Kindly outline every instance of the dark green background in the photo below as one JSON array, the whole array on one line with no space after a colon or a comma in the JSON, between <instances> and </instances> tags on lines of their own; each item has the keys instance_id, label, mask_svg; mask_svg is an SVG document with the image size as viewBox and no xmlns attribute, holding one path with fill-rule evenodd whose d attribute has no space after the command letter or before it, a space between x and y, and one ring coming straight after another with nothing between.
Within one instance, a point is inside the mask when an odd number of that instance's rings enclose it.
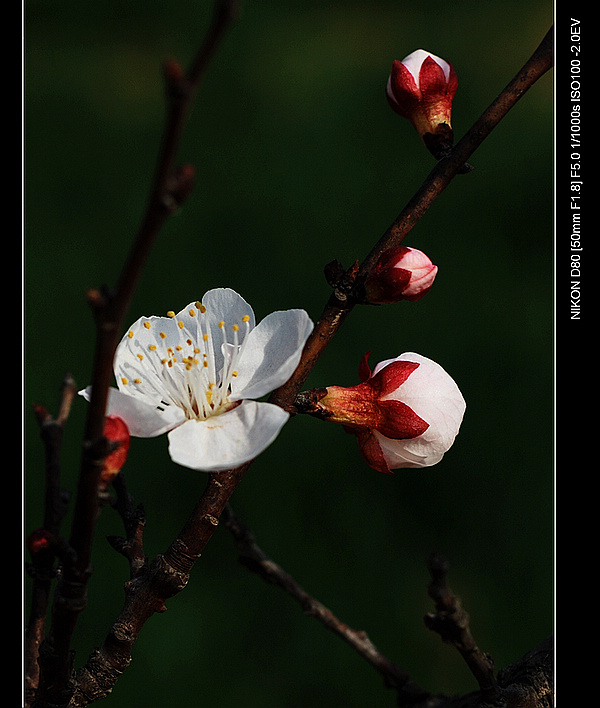
<instances>
[{"instance_id":1,"label":"dark green background","mask_svg":"<svg viewBox=\"0 0 600 708\"><path fill-rule=\"evenodd\" d=\"M427 689L448 694L477 688L462 660L423 625L428 610L426 558L433 549L446 554L452 566L450 581L470 614L476 640L503 668L551 633L553 621L553 318L552 75L551 71L532 88L471 158L476 170L454 180L404 242L425 251L440 269L433 289L421 302L355 310L313 371L307 385L354 385L360 356L372 349L372 363L412 350L435 359L455 378L468 403L463 425L453 448L437 466L383 476L363 464L354 439L337 427L304 417L295 417L251 469L232 500L235 509L253 529L263 549L350 626L366 630L376 645ZM272 2L248 0L212 65L187 126L179 157L197 168L197 185L187 204L162 230L132 304L127 321L180 308L215 286L233 287L252 304L259 319L274 310L302 306L316 320L329 294L322 267L336 257L346 265L363 258L421 184L434 163L410 125L391 111L383 93L392 61L420 47L453 61L459 80L452 125L460 138L529 57L552 23L551 2ZM62 375L69 370L82 388L89 382L94 330L84 295L87 288L115 282L144 208L164 116L160 64L171 55L186 65L205 31L210 2L29 0L25 5L26 204L25 337L26 533L42 522L43 450L29 405L36 400L56 412ZM394 705L394 696L364 661L283 595L240 567L228 532L220 527L194 570L189 586L143 628L131 665L105 704L117 708L193 706L284 708L367 708ZM165 549L182 526L204 486L206 476L172 464L164 438L133 441L126 470L131 492L147 509L146 551L150 557ZM78 666L99 643L122 605L127 563L108 546L105 535L122 533L117 514L106 508L99 523L89 603L75 634ZM74 491L86 403L76 400L64 440L64 484Z\"/></svg>"}]
</instances>

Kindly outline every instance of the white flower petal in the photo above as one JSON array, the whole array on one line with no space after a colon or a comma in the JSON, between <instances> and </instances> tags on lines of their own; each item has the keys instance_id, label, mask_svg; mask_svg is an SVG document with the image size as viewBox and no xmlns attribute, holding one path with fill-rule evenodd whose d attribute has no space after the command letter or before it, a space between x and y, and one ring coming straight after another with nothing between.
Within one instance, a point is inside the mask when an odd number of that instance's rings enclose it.
<instances>
[{"instance_id":1,"label":"white flower petal","mask_svg":"<svg viewBox=\"0 0 600 708\"><path fill-rule=\"evenodd\" d=\"M409 70L415 80L418 87L419 85L419 77L421 66L427 57L430 57L443 69L446 80L448 80L450 72L450 66L446 61L435 55L422 49L418 49L413 52L402 60L402 64Z\"/></svg>"},{"instance_id":2,"label":"white flower petal","mask_svg":"<svg viewBox=\"0 0 600 708\"><path fill-rule=\"evenodd\" d=\"M166 405L160 409L151 401L133 397L114 388L110 388L107 403L106 415L113 415L119 417L126 422L131 436L146 438L159 436L179 425L186 419L182 410L172 405ZM90 401L91 386L79 392L86 400Z\"/></svg>"},{"instance_id":3,"label":"white flower petal","mask_svg":"<svg viewBox=\"0 0 600 708\"><path fill-rule=\"evenodd\" d=\"M305 343L314 325L304 310L286 310L272 313L263 319L249 334L237 366L239 373L232 383L232 391L231 400L238 400L244 398L258 398L272 391L286 382L297 367Z\"/></svg>"},{"instance_id":4,"label":"white flower petal","mask_svg":"<svg viewBox=\"0 0 600 708\"><path fill-rule=\"evenodd\" d=\"M422 455L417 454L411 447L411 444L417 439L409 440L392 440L375 431L372 431L379 443L386 461L390 469L409 468L422 467L434 465L442 459L443 454L433 454L426 445Z\"/></svg>"},{"instance_id":5,"label":"white flower petal","mask_svg":"<svg viewBox=\"0 0 600 708\"><path fill-rule=\"evenodd\" d=\"M287 413L277 406L270 404L251 401L244 401L237 407L225 413L202 420L189 420L169 433L169 452L174 462L189 468L209 472L217 472L234 468L253 459L272 443L289 417Z\"/></svg>"},{"instance_id":6,"label":"white flower petal","mask_svg":"<svg viewBox=\"0 0 600 708\"><path fill-rule=\"evenodd\" d=\"M419 367L413 371L401 386L383 399L399 400L409 406L415 413L429 424L429 428L421 435L410 440L392 441L377 435L385 455L400 461L404 459L416 463L406 466L427 466L437 463L452 445L460 427L466 407L464 399L456 383L439 364L419 354L408 352L396 358L379 363L374 369L374 373L394 361L409 361L418 363Z\"/></svg>"}]
</instances>

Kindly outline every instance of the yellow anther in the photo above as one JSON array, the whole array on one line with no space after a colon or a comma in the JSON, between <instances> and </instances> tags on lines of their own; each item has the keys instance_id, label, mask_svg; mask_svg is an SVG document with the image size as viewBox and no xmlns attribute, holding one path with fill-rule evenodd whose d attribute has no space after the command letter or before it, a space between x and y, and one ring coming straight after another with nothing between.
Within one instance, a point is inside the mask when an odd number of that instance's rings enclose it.
<instances>
[{"instance_id":1,"label":"yellow anther","mask_svg":"<svg viewBox=\"0 0 600 708\"><path fill-rule=\"evenodd\" d=\"M195 310L191 309L189 311L189 315L192 317L194 317L196 314Z\"/></svg>"},{"instance_id":2,"label":"yellow anther","mask_svg":"<svg viewBox=\"0 0 600 708\"><path fill-rule=\"evenodd\" d=\"M192 365L191 363L187 363L185 368L187 369L185 370L189 370L188 371L192 369Z\"/></svg>"},{"instance_id":3,"label":"yellow anther","mask_svg":"<svg viewBox=\"0 0 600 708\"><path fill-rule=\"evenodd\" d=\"M193 350L194 353L196 354L200 353L200 349L196 347Z\"/></svg>"},{"instance_id":4,"label":"yellow anther","mask_svg":"<svg viewBox=\"0 0 600 708\"><path fill-rule=\"evenodd\" d=\"M182 351L182 346L178 345L176 347L177 352L178 351Z\"/></svg>"},{"instance_id":5,"label":"yellow anther","mask_svg":"<svg viewBox=\"0 0 600 708\"><path fill-rule=\"evenodd\" d=\"M206 341L209 339L209 335L208 334L204 334L203 336L203 340Z\"/></svg>"},{"instance_id":6,"label":"yellow anther","mask_svg":"<svg viewBox=\"0 0 600 708\"><path fill-rule=\"evenodd\" d=\"M155 351L157 348L157 346L153 344L149 345L149 350L151 351Z\"/></svg>"},{"instance_id":7,"label":"yellow anther","mask_svg":"<svg viewBox=\"0 0 600 708\"><path fill-rule=\"evenodd\" d=\"M131 330L129 330L128 335L127 335L129 339L133 338L134 336L134 332Z\"/></svg>"},{"instance_id":8,"label":"yellow anther","mask_svg":"<svg viewBox=\"0 0 600 708\"><path fill-rule=\"evenodd\" d=\"M124 385L127 385L129 383L127 378L123 377L122 376L121 381Z\"/></svg>"},{"instance_id":9,"label":"yellow anther","mask_svg":"<svg viewBox=\"0 0 600 708\"><path fill-rule=\"evenodd\" d=\"M203 315L206 311L206 307L200 303L196 303L198 308Z\"/></svg>"},{"instance_id":10,"label":"yellow anther","mask_svg":"<svg viewBox=\"0 0 600 708\"><path fill-rule=\"evenodd\" d=\"M163 340L164 339L167 337L166 333L162 332L160 332L160 336Z\"/></svg>"},{"instance_id":11,"label":"yellow anther","mask_svg":"<svg viewBox=\"0 0 600 708\"><path fill-rule=\"evenodd\" d=\"M172 317L171 318L175 317L175 312L171 310L167 312L168 317Z\"/></svg>"},{"instance_id":12,"label":"yellow anther","mask_svg":"<svg viewBox=\"0 0 600 708\"><path fill-rule=\"evenodd\" d=\"M141 354L137 354L137 358L141 361L143 361L144 357L145 356Z\"/></svg>"},{"instance_id":13,"label":"yellow anther","mask_svg":"<svg viewBox=\"0 0 600 708\"><path fill-rule=\"evenodd\" d=\"M203 363L204 368L208 368L208 366L209 366L207 361L205 360Z\"/></svg>"},{"instance_id":14,"label":"yellow anther","mask_svg":"<svg viewBox=\"0 0 600 708\"><path fill-rule=\"evenodd\" d=\"M248 315L247 315L242 318L243 323L244 322L248 322L250 318Z\"/></svg>"},{"instance_id":15,"label":"yellow anther","mask_svg":"<svg viewBox=\"0 0 600 708\"><path fill-rule=\"evenodd\" d=\"M222 329L225 324L225 323L223 320L219 322L218 326Z\"/></svg>"},{"instance_id":16,"label":"yellow anther","mask_svg":"<svg viewBox=\"0 0 600 708\"><path fill-rule=\"evenodd\" d=\"M239 326L236 324L235 323L232 327L233 331L239 331Z\"/></svg>"},{"instance_id":17,"label":"yellow anther","mask_svg":"<svg viewBox=\"0 0 600 708\"><path fill-rule=\"evenodd\" d=\"M184 328L184 324L183 321L178 321L178 326L181 330L182 329Z\"/></svg>"},{"instance_id":18,"label":"yellow anther","mask_svg":"<svg viewBox=\"0 0 600 708\"><path fill-rule=\"evenodd\" d=\"M187 342L188 346L191 346L193 344L192 340L188 338L186 341L186 344Z\"/></svg>"},{"instance_id":19,"label":"yellow anther","mask_svg":"<svg viewBox=\"0 0 600 708\"><path fill-rule=\"evenodd\" d=\"M140 378L136 378L135 380L134 378L134 382L135 384L139 384L141 383L141 379Z\"/></svg>"},{"instance_id":20,"label":"yellow anther","mask_svg":"<svg viewBox=\"0 0 600 708\"><path fill-rule=\"evenodd\" d=\"M151 323L147 321L143 323L143 325L146 329L150 329L151 325Z\"/></svg>"},{"instance_id":21,"label":"yellow anther","mask_svg":"<svg viewBox=\"0 0 600 708\"><path fill-rule=\"evenodd\" d=\"M164 358L160 360L162 361L161 362L163 365L167 363L168 359Z\"/></svg>"},{"instance_id":22,"label":"yellow anther","mask_svg":"<svg viewBox=\"0 0 600 708\"><path fill-rule=\"evenodd\" d=\"M233 370L235 371L232 372L232 376L235 377L239 376L238 375L238 371Z\"/></svg>"}]
</instances>

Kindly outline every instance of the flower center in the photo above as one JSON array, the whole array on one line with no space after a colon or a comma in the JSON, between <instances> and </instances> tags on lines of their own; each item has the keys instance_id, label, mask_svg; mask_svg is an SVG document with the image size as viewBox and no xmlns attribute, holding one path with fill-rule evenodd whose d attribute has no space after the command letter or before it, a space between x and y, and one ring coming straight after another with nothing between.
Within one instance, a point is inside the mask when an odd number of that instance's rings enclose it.
<instances>
[{"instance_id":1,"label":"flower center","mask_svg":"<svg viewBox=\"0 0 600 708\"><path fill-rule=\"evenodd\" d=\"M181 408L188 419L202 420L230 409L237 404L229 401L233 379L238 376L238 365L250 329L249 316L243 316L241 324L221 321L211 327L203 305L197 301L196 309L190 308L185 315L185 321L177 318L174 312L168 312L171 321L164 318L143 321L142 326L150 333L150 338L138 336L130 329L128 336L140 366L133 371L134 377L121 376L121 383L129 388L129 384L133 384L132 395L151 396L160 401L161 405L175 405Z\"/></svg>"}]
</instances>

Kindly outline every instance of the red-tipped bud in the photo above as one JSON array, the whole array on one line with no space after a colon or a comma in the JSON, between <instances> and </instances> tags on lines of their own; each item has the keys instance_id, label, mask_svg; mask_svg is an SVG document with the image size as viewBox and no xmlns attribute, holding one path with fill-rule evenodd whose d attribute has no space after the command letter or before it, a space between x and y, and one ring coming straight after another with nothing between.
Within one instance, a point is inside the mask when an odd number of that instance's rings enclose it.
<instances>
[{"instance_id":1,"label":"red-tipped bud","mask_svg":"<svg viewBox=\"0 0 600 708\"><path fill-rule=\"evenodd\" d=\"M327 420L343 425L346 430L357 436L360 451L367 464L380 472L389 473L396 468L430 466L440 461L444 453L450 448L459 429L465 409L465 402L456 384L444 369L430 359L414 353L406 353L396 358L380 362L371 373L366 354L358 370L362 383L349 388L333 386L318 395L316 403L311 412Z\"/></svg>"},{"instance_id":2,"label":"red-tipped bud","mask_svg":"<svg viewBox=\"0 0 600 708\"><path fill-rule=\"evenodd\" d=\"M35 530L27 537L26 542L27 547L31 555L34 556L43 551L50 549L54 541L54 537L48 530L41 528Z\"/></svg>"},{"instance_id":3,"label":"red-tipped bud","mask_svg":"<svg viewBox=\"0 0 600 708\"><path fill-rule=\"evenodd\" d=\"M439 149L438 142L451 145L453 139L451 123L452 102L458 86L457 75L450 63L419 48L401 61L397 60L393 62L386 89L388 101L395 112L411 121L427 147L435 154L433 147Z\"/></svg>"},{"instance_id":4,"label":"red-tipped bud","mask_svg":"<svg viewBox=\"0 0 600 708\"><path fill-rule=\"evenodd\" d=\"M380 258L369 275L365 283L366 300L372 304L385 304L397 302L401 300L417 301L429 291L435 279L438 269L422 251L409 247L399 246L387 250Z\"/></svg>"},{"instance_id":5,"label":"red-tipped bud","mask_svg":"<svg viewBox=\"0 0 600 708\"><path fill-rule=\"evenodd\" d=\"M111 442L117 444L116 449L107 455L104 461L103 468L100 477L101 484L106 485L118 474L125 463L129 449L130 439L129 429L124 421L120 417L110 415L105 418L104 428L103 432L106 439Z\"/></svg>"}]
</instances>

